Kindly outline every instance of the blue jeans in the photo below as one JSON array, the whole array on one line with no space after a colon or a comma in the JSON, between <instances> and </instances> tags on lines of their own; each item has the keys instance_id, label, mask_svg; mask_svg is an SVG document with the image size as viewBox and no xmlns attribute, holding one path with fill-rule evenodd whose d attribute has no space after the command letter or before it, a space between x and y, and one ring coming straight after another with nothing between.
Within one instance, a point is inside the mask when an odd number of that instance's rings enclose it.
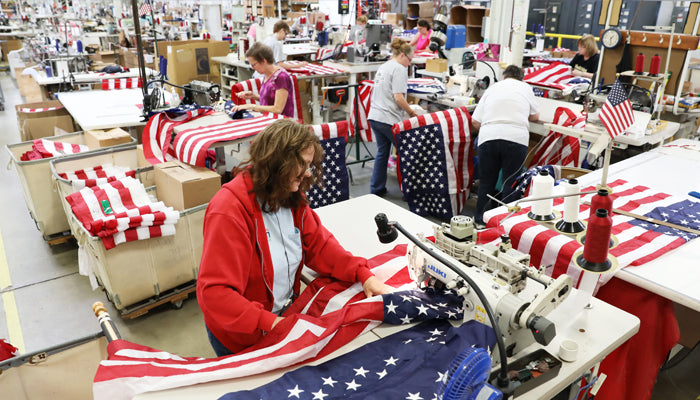
<instances>
[{"instance_id":1,"label":"blue jeans","mask_svg":"<svg viewBox=\"0 0 700 400\"><path fill-rule=\"evenodd\" d=\"M392 125L379 122L373 120L369 120L370 125L377 144L377 153L374 162L374 167L369 191L373 194L384 191L386 186L388 161L392 144L396 146L392 132Z\"/></svg>"},{"instance_id":2,"label":"blue jeans","mask_svg":"<svg viewBox=\"0 0 700 400\"><path fill-rule=\"evenodd\" d=\"M486 195L490 194L494 196L497 194L495 190L499 175L502 170L503 182L503 186L501 200L506 203L515 200L512 187L513 183L520 173L527 155L527 146L505 140L490 140L479 145L477 151L479 162L479 168L480 174L479 178L478 195L475 218L476 222L483 223L483 216L484 212L496 206L496 203L490 200Z\"/></svg>"},{"instance_id":3,"label":"blue jeans","mask_svg":"<svg viewBox=\"0 0 700 400\"><path fill-rule=\"evenodd\" d=\"M213 334L206 325L205 325L209 341L217 356L218 357L230 355L234 354L219 341Z\"/></svg>"}]
</instances>

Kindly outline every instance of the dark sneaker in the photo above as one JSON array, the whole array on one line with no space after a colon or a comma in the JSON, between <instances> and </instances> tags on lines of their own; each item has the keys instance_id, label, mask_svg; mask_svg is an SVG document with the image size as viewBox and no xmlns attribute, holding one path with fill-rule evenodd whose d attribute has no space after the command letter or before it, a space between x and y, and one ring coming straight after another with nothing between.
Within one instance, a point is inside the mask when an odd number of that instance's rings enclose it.
<instances>
[{"instance_id":1,"label":"dark sneaker","mask_svg":"<svg viewBox=\"0 0 700 400\"><path fill-rule=\"evenodd\" d=\"M387 195L387 190L386 188L382 188L374 193L373 194L380 197L385 197L386 193Z\"/></svg>"}]
</instances>

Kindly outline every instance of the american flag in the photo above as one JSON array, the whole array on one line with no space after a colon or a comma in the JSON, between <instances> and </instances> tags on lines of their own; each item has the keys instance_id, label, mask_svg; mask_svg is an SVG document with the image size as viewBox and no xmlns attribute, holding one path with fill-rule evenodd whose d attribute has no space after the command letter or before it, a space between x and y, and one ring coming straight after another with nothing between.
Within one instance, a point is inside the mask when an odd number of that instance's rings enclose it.
<instances>
[{"instance_id":1,"label":"american flag","mask_svg":"<svg viewBox=\"0 0 700 400\"><path fill-rule=\"evenodd\" d=\"M270 383L255 389L226 394L219 400L245 400L301 398L330 399L351 398L374 399L440 399L441 389L449 380L449 368L453 359L464 350L470 348L488 348L496 341L492 329L476 321L470 321L458 327L454 327L446 320L432 320L374 342L317 366L308 366L293 371ZM402 301L398 307L408 304Z\"/></svg>"},{"instance_id":2,"label":"american flag","mask_svg":"<svg viewBox=\"0 0 700 400\"><path fill-rule=\"evenodd\" d=\"M258 101L251 99L246 100L238 97L236 94L243 91L251 91L258 96L264 80L258 78L254 78L240 82L239 82L232 86L231 91L231 100L238 104L259 104ZM292 93L288 94L293 97L294 105L294 113L293 118L303 124L303 106L301 102L298 79L294 74L290 74L293 84Z\"/></svg>"},{"instance_id":3,"label":"american flag","mask_svg":"<svg viewBox=\"0 0 700 400\"><path fill-rule=\"evenodd\" d=\"M128 176L134 178L136 173L137 172L127 167L121 167L110 164L106 164L100 166L77 170L58 173L59 177L66 180L71 183L74 191L77 191L85 187L91 187L117 180Z\"/></svg>"},{"instance_id":4,"label":"american flag","mask_svg":"<svg viewBox=\"0 0 700 400\"><path fill-rule=\"evenodd\" d=\"M34 139L32 145L33 150L41 154L43 158L50 158L70 154L77 154L77 153L89 151L89 148L85 145L61 142L42 139Z\"/></svg>"},{"instance_id":5,"label":"american flag","mask_svg":"<svg viewBox=\"0 0 700 400\"><path fill-rule=\"evenodd\" d=\"M506 220L502 221L509 213L501 207L485 213L486 226L509 234L514 248L531 255L531 265L553 265L552 276L556 277L564 273L568 274L577 282L581 271L574 263L574 254L583 247L576 241L528 218L530 207L526 207ZM629 266L638 266L650 261L694 238L692 234L677 230L670 230L620 214L614 214L612 232L620 243L609 252L617 258L620 269ZM612 188L613 208L672 222L689 228L698 229L700 225L700 203L684 201L677 197L655 191L647 187L621 180L617 180L608 184ZM590 212L590 207L582 203L592 200L592 194L581 197L579 220L587 220ZM563 211L563 199L555 199L553 209ZM598 285L606 283L613 274L602 274ZM581 191L595 190L592 186ZM496 228L501 220L503 225Z\"/></svg>"},{"instance_id":6,"label":"american flag","mask_svg":"<svg viewBox=\"0 0 700 400\"><path fill-rule=\"evenodd\" d=\"M414 52L414 57L429 58L429 59L434 58L438 58L437 52L433 52L429 50L419 50Z\"/></svg>"},{"instance_id":7,"label":"american flag","mask_svg":"<svg viewBox=\"0 0 700 400\"><path fill-rule=\"evenodd\" d=\"M360 137L367 142L372 142L372 133L371 128L367 119L371 104L371 100L374 83L372 80L363 80L357 89L359 94L359 112L356 114L359 115L359 127ZM350 123L350 130L351 136L355 134L356 107L355 107L354 100L351 109L352 111L349 119ZM354 88L350 88L347 90L357 90Z\"/></svg>"},{"instance_id":8,"label":"american flag","mask_svg":"<svg viewBox=\"0 0 700 400\"><path fill-rule=\"evenodd\" d=\"M348 134L348 121L341 121L339 122L311 126L311 128L320 140L324 150L325 156L322 162L323 173L323 189L315 186L310 189L306 194L312 208L320 207L349 199L349 175L345 163L345 153Z\"/></svg>"},{"instance_id":9,"label":"american flag","mask_svg":"<svg viewBox=\"0 0 700 400\"><path fill-rule=\"evenodd\" d=\"M396 124L392 128L397 143L399 183L411 211L419 215L432 215L445 221L460 212L468 197L473 170L470 125L471 117L465 107L443 111L414 117Z\"/></svg>"},{"instance_id":10,"label":"american flag","mask_svg":"<svg viewBox=\"0 0 700 400\"><path fill-rule=\"evenodd\" d=\"M555 179L555 186L558 185L561 172L559 166L553 165L545 165L541 166L536 166L527 170L527 171L518 176L513 183L514 188L514 192L519 194L520 198L528 196L531 185L532 179L540 173L540 171L545 170Z\"/></svg>"},{"instance_id":11,"label":"american flag","mask_svg":"<svg viewBox=\"0 0 700 400\"><path fill-rule=\"evenodd\" d=\"M192 357L182 357L122 340L111 342L108 347L108 360L101 362L94 379L93 389L96 400L115 400L130 399L138 393L192 385L205 382L249 376L264 372L318 359L338 349L356 337L376 327L384 320L403 324L439 318L462 320L462 299L451 293L427 295L419 290L404 291L416 287L409 276L406 264L406 245L399 245L389 252L371 258L372 271L378 279L395 288L397 292L388 295L366 298L360 283L339 282L327 277L320 277L311 282L287 311L284 319L257 344L235 355L211 359ZM397 306L404 306L401 312Z\"/></svg>"},{"instance_id":12,"label":"american flag","mask_svg":"<svg viewBox=\"0 0 700 400\"><path fill-rule=\"evenodd\" d=\"M575 86L574 82L579 83L580 80L586 78L579 78L572 75L570 66L559 62L555 62L544 67L534 68L529 68L525 70L524 81L531 84L553 88L562 90L566 90Z\"/></svg>"},{"instance_id":13,"label":"american flag","mask_svg":"<svg viewBox=\"0 0 700 400\"><path fill-rule=\"evenodd\" d=\"M134 178L127 177L122 179L91 187L87 187L66 197L73 213L81 224L91 235L100 237L107 251L119 244L130 241L148 239L154 237L175 235L175 226L180 216L179 212L161 202L152 202L142 183Z\"/></svg>"},{"instance_id":14,"label":"american flag","mask_svg":"<svg viewBox=\"0 0 700 400\"><path fill-rule=\"evenodd\" d=\"M139 9L139 16L143 16L151 13L151 8L149 0L144 0Z\"/></svg>"},{"instance_id":15,"label":"american flag","mask_svg":"<svg viewBox=\"0 0 700 400\"><path fill-rule=\"evenodd\" d=\"M275 120L285 118L279 114L269 113L265 113L257 117L246 119L234 120L220 124L210 125L184 130L178 133L175 138L173 144L173 150L176 158L188 164L205 167L205 160L207 156L207 151L212 144L217 143L242 139L253 136L257 134Z\"/></svg>"},{"instance_id":16,"label":"american flag","mask_svg":"<svg viewBox=\"0 0 700 400\"><path fill-rule=\"evenodd\" d=\"M528 168L544 165L557 165L579 167L580 142L578 138L552 131L551 130L535 151L534 155ZM577 129L584 129L586 120L584 115L573 111L565 107L558 107L555 112L554 117L554 124Z\"/></svg>"},{"instance_id":17,"label":"american flag","mask_svg":"<svg viewBox=\"0 0 700 400\"><path fill-rule=\"evenodd\" d=\"M174 127L205 115L211 114L214 111L209 107L203 107L196 105L184 105L157 113L150 118L145 127L142 134L142 139L144 154L145 158L152 164L156 164L168 161L174 160L175 156L171 149L172 137L172 132Z\"/></svg>"},{"instance_id":18,"label":"american flag","mask_svg":"<svg viewBox=\"0 0 700 400\"><path fill-rule=\"evenodd\" d=\"M415 78L411 79L408 79L408 93L424 93L428 94L443 93L447 92L445 86L440 80L432 78Z\"/></svg>"},{"instance_id":19,"label":"american flag","mask_svg":"<svg viewBox=\"0 0 700 400\"><path fill-rule=\"evenodd\" d=\"M295 75L303 76L318 75L327 75L342 74L343 72L335 68L329 67L323 65L310 63L303 65L301 61L288 61L284 62L291 67L286 69L291 73Z\"/></svg>"},{"instance_id":20,"label":"american flag","mask_svg":"<svg viewBox=\"0 0 700 400\"><path fill-rule=\"evenodd\" d=\"M608 132L611 138L614 138L623 132L634 123L635 120L631 104L623 87L619 79L616 79L599 114L599 118Z\"/></svg>"}]
</instances>

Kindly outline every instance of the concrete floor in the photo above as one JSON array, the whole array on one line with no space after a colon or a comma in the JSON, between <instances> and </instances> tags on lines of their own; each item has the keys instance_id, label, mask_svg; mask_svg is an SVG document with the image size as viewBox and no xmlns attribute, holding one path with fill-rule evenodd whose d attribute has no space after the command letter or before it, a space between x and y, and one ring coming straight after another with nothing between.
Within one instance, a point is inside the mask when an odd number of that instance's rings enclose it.
<instances>
[{"instance_id":1,"label":"concrete floor","mask_svg":"<svg viewBox=\"0 0 700 400\"><path fill-rule=\"evenodd\" d=\"M35 226L27 210L16 171L12 168L0 170L0 230L2 242L0 248L0 338L5 338L25 352L32 352L61 344L100 331L99 326L91 308L94 301L101 301L106 304L123 338L138 343L185 356L213 357L204 328L202 316L194 296L183 302L180 310L168 304L152 311L146 315L132 320L123 320L100 289L92 290L87 278L78 274L78 251L75 242L49 247ZM678 365L661 373L654 391L653 399L696 399L700 393L700 383L697 379L697 373L700 369L700 351L696 348ZM7 74L0 73L0 81L5 97L5 111L0 113L0 146L20 142L14 105L23 103L15 81ZM368 193L371 168L370 162L367 166L355 165L351 167L354 183L351 187L351 196L359 196ZM401 196L396 180L389 177L387 199L407 208ZM0 152L0 165L7 166L11 157L3 148ZM473 213L474 200L467 207L466 214Z\"/></svg>"}]
</instances>

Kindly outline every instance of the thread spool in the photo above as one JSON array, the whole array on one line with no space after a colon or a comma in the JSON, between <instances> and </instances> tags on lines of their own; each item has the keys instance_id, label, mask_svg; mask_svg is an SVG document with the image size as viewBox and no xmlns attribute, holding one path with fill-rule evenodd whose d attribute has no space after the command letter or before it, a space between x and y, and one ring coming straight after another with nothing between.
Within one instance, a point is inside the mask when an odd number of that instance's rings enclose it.
<instances>
[{"instance_id":1,"label":"thread spool","mask_svg":"<svg viewBox=\"0 0 700 400\"><path fill-rule=\"evenodd\" d=\"M645 59L645 55L641 53L639 53L636 59L636 61L634 73L638 75L639 75L643 74L644 70Z\"/></svg>"},{"instance_id":2,"label":"thread spool","mask_svg":"<svg viewBox=\"0 0 700 400\"><path fill-rule=\"evenodd\" d=\"M564 197L564 210L563 219L556 223L555 227L559 232L573 234L581 232L585 230L585 225L579 219L579 213L580 195L576 195L572 196ZM580 191L577 179L570 179L564 184L565 188L565 194L573 194L581 192Z\"/></svg>"},{"instance_id":3,"label":"thread spool","mask_svg":"<svg viewBox=\"0 0 700 400\"><path fill-rule=\"evenodd\" d=\"M543 197L552 196L554 184L554 180L546 170L542 170L532 179L532 190L531 192L533 197ZM552 211L553 203L553 199L545 199L543 200L537 200L533 203L531 211L528 213L528 217L537 221L550 221L555 219L555 215Z\"/></svg>"},{"instance_id":4,"label":"thread spool","mask_svg":"<svg viewBox=\"0 0 700 400\"><path fill-rule=\"evenodd\" d=\"M592 218L595 214L597 209L604 208L610 217L612 214L612 200L607 189L598 189L597 193L592 197L591 202L590 209L589 218Z\"/></svg>"},{"instance_id":5,"label":"thread spool","mask_svg":"<svg viewBox=\"0 0 700 400\"><path fill-rule=\"evenodd\" d=\"M659 54L655 54L651 59L649 75L652 76L658 76L659 74L660 65L661 61L661 56L660 58Z\"/></svg>"},{"instance_id":6,"label":"thread spool","mask_svg":"<svg viewBox=\"0 0 700 400\"><path fill-rule=\"evenodd\" d=\"M588 271L601 273L612 269L612 264L608 257L608 252L612 229L612 219L604 208L598 208L594 216L589 219L583 253L576 258L576 264L581 268Z\"/></svg>"}]
</instances>

